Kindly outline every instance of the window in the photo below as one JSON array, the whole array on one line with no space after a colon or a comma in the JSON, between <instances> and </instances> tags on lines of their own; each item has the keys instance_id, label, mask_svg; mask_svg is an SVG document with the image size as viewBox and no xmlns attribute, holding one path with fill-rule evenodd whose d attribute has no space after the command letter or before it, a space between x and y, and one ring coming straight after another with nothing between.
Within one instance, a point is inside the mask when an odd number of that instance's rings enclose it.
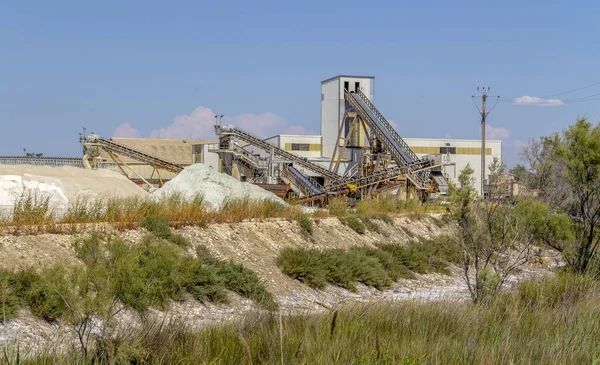
<instances>
[{"instance_id":1,"label":"window","mask_svg":"<svg viewBox=\"0 0 600 365\"><path fill-rule=\"evenodd\" d=\"M306 144L292 143L292 151L309 151L309 144Z\"/></svg>"},{"instance_id":2,"label":"window","mask_svg":"<svg viewBox=\"0 0 600 365\"><path fill-rule=\"evenodd\" d=\"M344 83L344 90L349 90L349 83L350 82L346 81Z\"/></svg>"},{"instance_id":3,"label":"window","mask_svg":"<svg viewBox=\"0 0 600 365\"><path fill-rule=\"evenodd\" d=\"M440 154L456 154L456 147L440 147Z\"/></svg>"},{"instance_id":4,"label":"window","mask_svg":"<svg viewBox=\"0 0 600 365\"><path fill-rule=\"evenodd\" d=\"M360 89L360 82L355 82L355 92L358 92Z\"/></svg>"}]
</instances>

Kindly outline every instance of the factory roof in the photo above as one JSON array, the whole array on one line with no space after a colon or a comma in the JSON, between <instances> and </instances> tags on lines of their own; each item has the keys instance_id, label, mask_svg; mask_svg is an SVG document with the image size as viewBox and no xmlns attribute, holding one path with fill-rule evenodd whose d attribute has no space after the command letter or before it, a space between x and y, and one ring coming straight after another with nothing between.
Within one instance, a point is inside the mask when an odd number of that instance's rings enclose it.
<instances>
[{"instance_id":1,"label":"factory roof","mask_svg":"<svg viewBox=\"0 0 600 365\"><path fill-rule=\"evenodd\" d=\"M176 164L187 165L191 164L192 160L192 145L203 144L208 144L219 143L215 140L196 140L174 139L146 138L111 138L112 141L137 150L144 153L163 159ZM119 156L125 163L130 163L134 162L139 164L139 162L127 157ZM110 156L102 149L100 149L101 156L110 160Z\"/></svg>"},{"instance_id":2,"label":"factory roof","mask_svg":"<svg viewBox=\"0 0 600 365\"><path fill-rule=\"evenodd\" d=\"M321 81L322 84L338 78L358 78L369 79L373 79L376 77L372 76L365 76L347 75L337 75L337 76Z\"/></svg>"}]
</instances>

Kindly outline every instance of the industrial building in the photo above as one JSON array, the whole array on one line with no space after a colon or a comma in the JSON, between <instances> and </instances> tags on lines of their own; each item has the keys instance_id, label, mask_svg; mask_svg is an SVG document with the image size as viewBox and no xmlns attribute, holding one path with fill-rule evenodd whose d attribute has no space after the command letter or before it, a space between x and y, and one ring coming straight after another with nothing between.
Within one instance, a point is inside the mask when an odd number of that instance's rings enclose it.
<instances>
[{"instance_id":1,"label":"industrial building","mask_svg":"<svg viewBox=\"0 0 600 365\"><path fill-rule=\"evenodd\" d=\"M215 125L215 131L220 140L176 140L125 138L103 139L93 135L81 140L85 150L85 162L89 167L110 168L118 170L140 184L162 185L189 164L202 163L212 166L241 180L260 184L266 188L285 185L304 198L321 199L332 194L354 194L359 197L366 196L393 189L406 192L411 189L421 196L436 196L446 194L449 182L455 182L461 170L469 164L475 171L476 189L480 189L481 140L402 138L374 105L374 76L362 76L340 75L321 82L321 135L293 135L257 136L233 126ZM488 167L494 157L502 158L502 142L487 140L485 154Z\"/></svg>"},{"instance_id":2,"label":"industrial building","mask_svg":"<svg viewBox=\"0 0 600 365\"><path fill-rule=\"evenodd\" d=\"M358 163L357 156L368 144L366 133L368 128L361 128L357 130L351 130L351 121L346 115L349 106L345 98L345 90L352 92L361 91L372 103L374 98L374 77L368 76L358 76L340 75L321 82L321 135L278 135L266 138L263 140L283 150L305 158L311 162L330 169L337 163L341 166L340 170L345 174L351 174L354 166ZM481 186L481 140L416 138L402 138L414 153L420 158L436 156L441 162L440 170L447 180L456 183L459 172L469 164L474 171L475 187L480 194ZM495 157L501 160L502 156L502 140L486 140L486 163L488 167ZM263 149L251 145L244 148L264 161L268 160L269 154ZM319 181L321 176L300 166L297 170ZM394 161L390 161L390 165L394 166ZM343 149L345 142L348 148Z\"/></svg>"}]
</instances>

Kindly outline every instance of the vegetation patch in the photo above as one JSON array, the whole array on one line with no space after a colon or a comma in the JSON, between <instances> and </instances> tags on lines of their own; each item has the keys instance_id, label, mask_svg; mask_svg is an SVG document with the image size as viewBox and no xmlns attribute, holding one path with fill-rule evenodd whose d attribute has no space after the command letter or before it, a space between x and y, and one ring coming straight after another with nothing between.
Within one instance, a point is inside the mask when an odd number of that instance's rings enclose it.
<instances>
[{"instance_id":1,"label":"vegetation patch","mask_svg":"<svg viewBox=\"0 0 600 365\"><path fill-rule=\"evenodd\" d=\"M141 226L146 229L157 237L164 239L177 245L183 247L189 246L189 241L179 234L173 233L172 229L170 228L169 223L167 218L163 216L149 216L142 221Z\"/></svg>"},{"instance_id":2,"label":"vegetation patch","mask_svg":"<svg viewBox=\"0 0 600 365\"><path fill-rule=\"evenodd\" d=\"M309 215L307 214L300 214L295 217L296 221L304 233L308 235L312 235L313 231L313 222Z\"/></svg>"},{"instance_id":3,"label":"vegetation patch","mask_svg":"<svg viewBox=\"0 0 600 365\"><path fill-rule=\"evenodd\" d=\"M340 222L347 226L359 234L365 234L367 230L367 228L363 222L358 217L351 215L353 216L339 217Z\"/></svg>"},{"instance_id":4,"label":"vegetation patch","mask_svg":"<svg viewBox=\"0 0 600 365\"><path fill-rule=\"evenodd\" d=\"M283 273L312 287L322 289L328 284L336 285L352 291L356 291L356 284L361 283L382 290L390 287L391 283L401 278L414 278L414 273L438 273L449 274L449 264L458 262L456 255L456 247L452 246L451 241L445 238L432 241L425 240L406 246L402 246L394 244L385 244L379 245L375 248L361 247L354 247L347 251L339 249L327 250L284 248L280 253L276 261Z\"/></svg>"},{"instance_id":5,"label":"vegetation patch","mask_svg":"<svg viewBox=\"0 0 600 365\"><path fill-rule=\"evenodd\" d=\"M172 300L183 300L187 292L200 301L222 303L227 301L226 289L255 301L262 308L273 309L277 307L272 294L268 292L256 274L242 265L217 259L204 247L198 247L196 258L181 253L179 248L150 236L137 245L128 245L115 237L104 237L94 233L90 237L74 242L74 248L82 266L67 267L60 264L40 270L24 269L16 272L0 271L0 293L2 300L2 320L14 318L20 305L28 306L33 314L45 320L52 321L62 318L73 321L80 320L82 316L108 316L121 308L130 308L143 315L152 306L163 308Z\"/></svg>"},{"instance_id":6,"label":"vegetation patch","mask_svg":"<svg viewBox=\"0 0 600 365\"><path fill-rule=\"evenodd\" d=\"M359 215L358 217L364 225L366 229L374 233L381 233L379 226L368 216L366 215Z\"/></svg>"},{"instance_id":7,"label":"vegetation patch","mask_svg":"<svg viewBox=\"0 0 600 365\"><path fill-rule=\"evenodd\" d=\"M332 313L306 314L279 317L270 313L251 315L240 321L221 323L195 330L179 321L147 321L141 329L133 327L120 335L116 341L99 341L87 357L69 348L58 351L42 352L27 358L26 363L104 364L125 363L137 364L144 363L187 364L197 363L250 364L407 364L500 364L507 363L540 364L590 364L597 361L600 337L593 334L600 319L600 301L597 283L580 277L559 277L524 284L516 293L505 293L484 305L462 302L443 301L431 303L408 301L342 307ZM556 295L558 306L548 306L544 296L525 294L525 301L521 292L551 294L552 288L567 288ZM572 296L570 290L572 284L580 294ZM7 349L7 353L16 353L16 347Z\"/></svg>"}]
</instances>

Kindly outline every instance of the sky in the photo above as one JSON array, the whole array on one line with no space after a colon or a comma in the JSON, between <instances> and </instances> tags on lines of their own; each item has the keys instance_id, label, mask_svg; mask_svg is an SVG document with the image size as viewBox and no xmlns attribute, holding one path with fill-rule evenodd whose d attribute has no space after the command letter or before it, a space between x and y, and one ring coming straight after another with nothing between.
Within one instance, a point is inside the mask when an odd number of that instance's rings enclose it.
<instances>
[{"instance_id":1,"label":"sky","mask_svg":"<svg viewBox=\"0 0 600 365\"><path fill-rule=\"evenodd\" d=\"M214 114L224 114L223 123L239 125L265 137L280 133L320 133L320 81L339 74L375 76L374 104L388 119L393 120L401 136L414 137L479 139L481 119L472 98L479 86L491 87L490 95L502 96L488 117L488 139L503 139L503 160L510 166L519 162L519 150L531 139L563 130L583 115L595 123L600 120L600 3L595 1L509 1L498 2L464 1L261 1L52 1L0 1L0 155L23 155L23 149L48 156L81 156L78 134L84 128L106 137L114 136L213 139ZM487 108L493 108L495 100L490 97Z\"/></svg>"}]
</instances>

